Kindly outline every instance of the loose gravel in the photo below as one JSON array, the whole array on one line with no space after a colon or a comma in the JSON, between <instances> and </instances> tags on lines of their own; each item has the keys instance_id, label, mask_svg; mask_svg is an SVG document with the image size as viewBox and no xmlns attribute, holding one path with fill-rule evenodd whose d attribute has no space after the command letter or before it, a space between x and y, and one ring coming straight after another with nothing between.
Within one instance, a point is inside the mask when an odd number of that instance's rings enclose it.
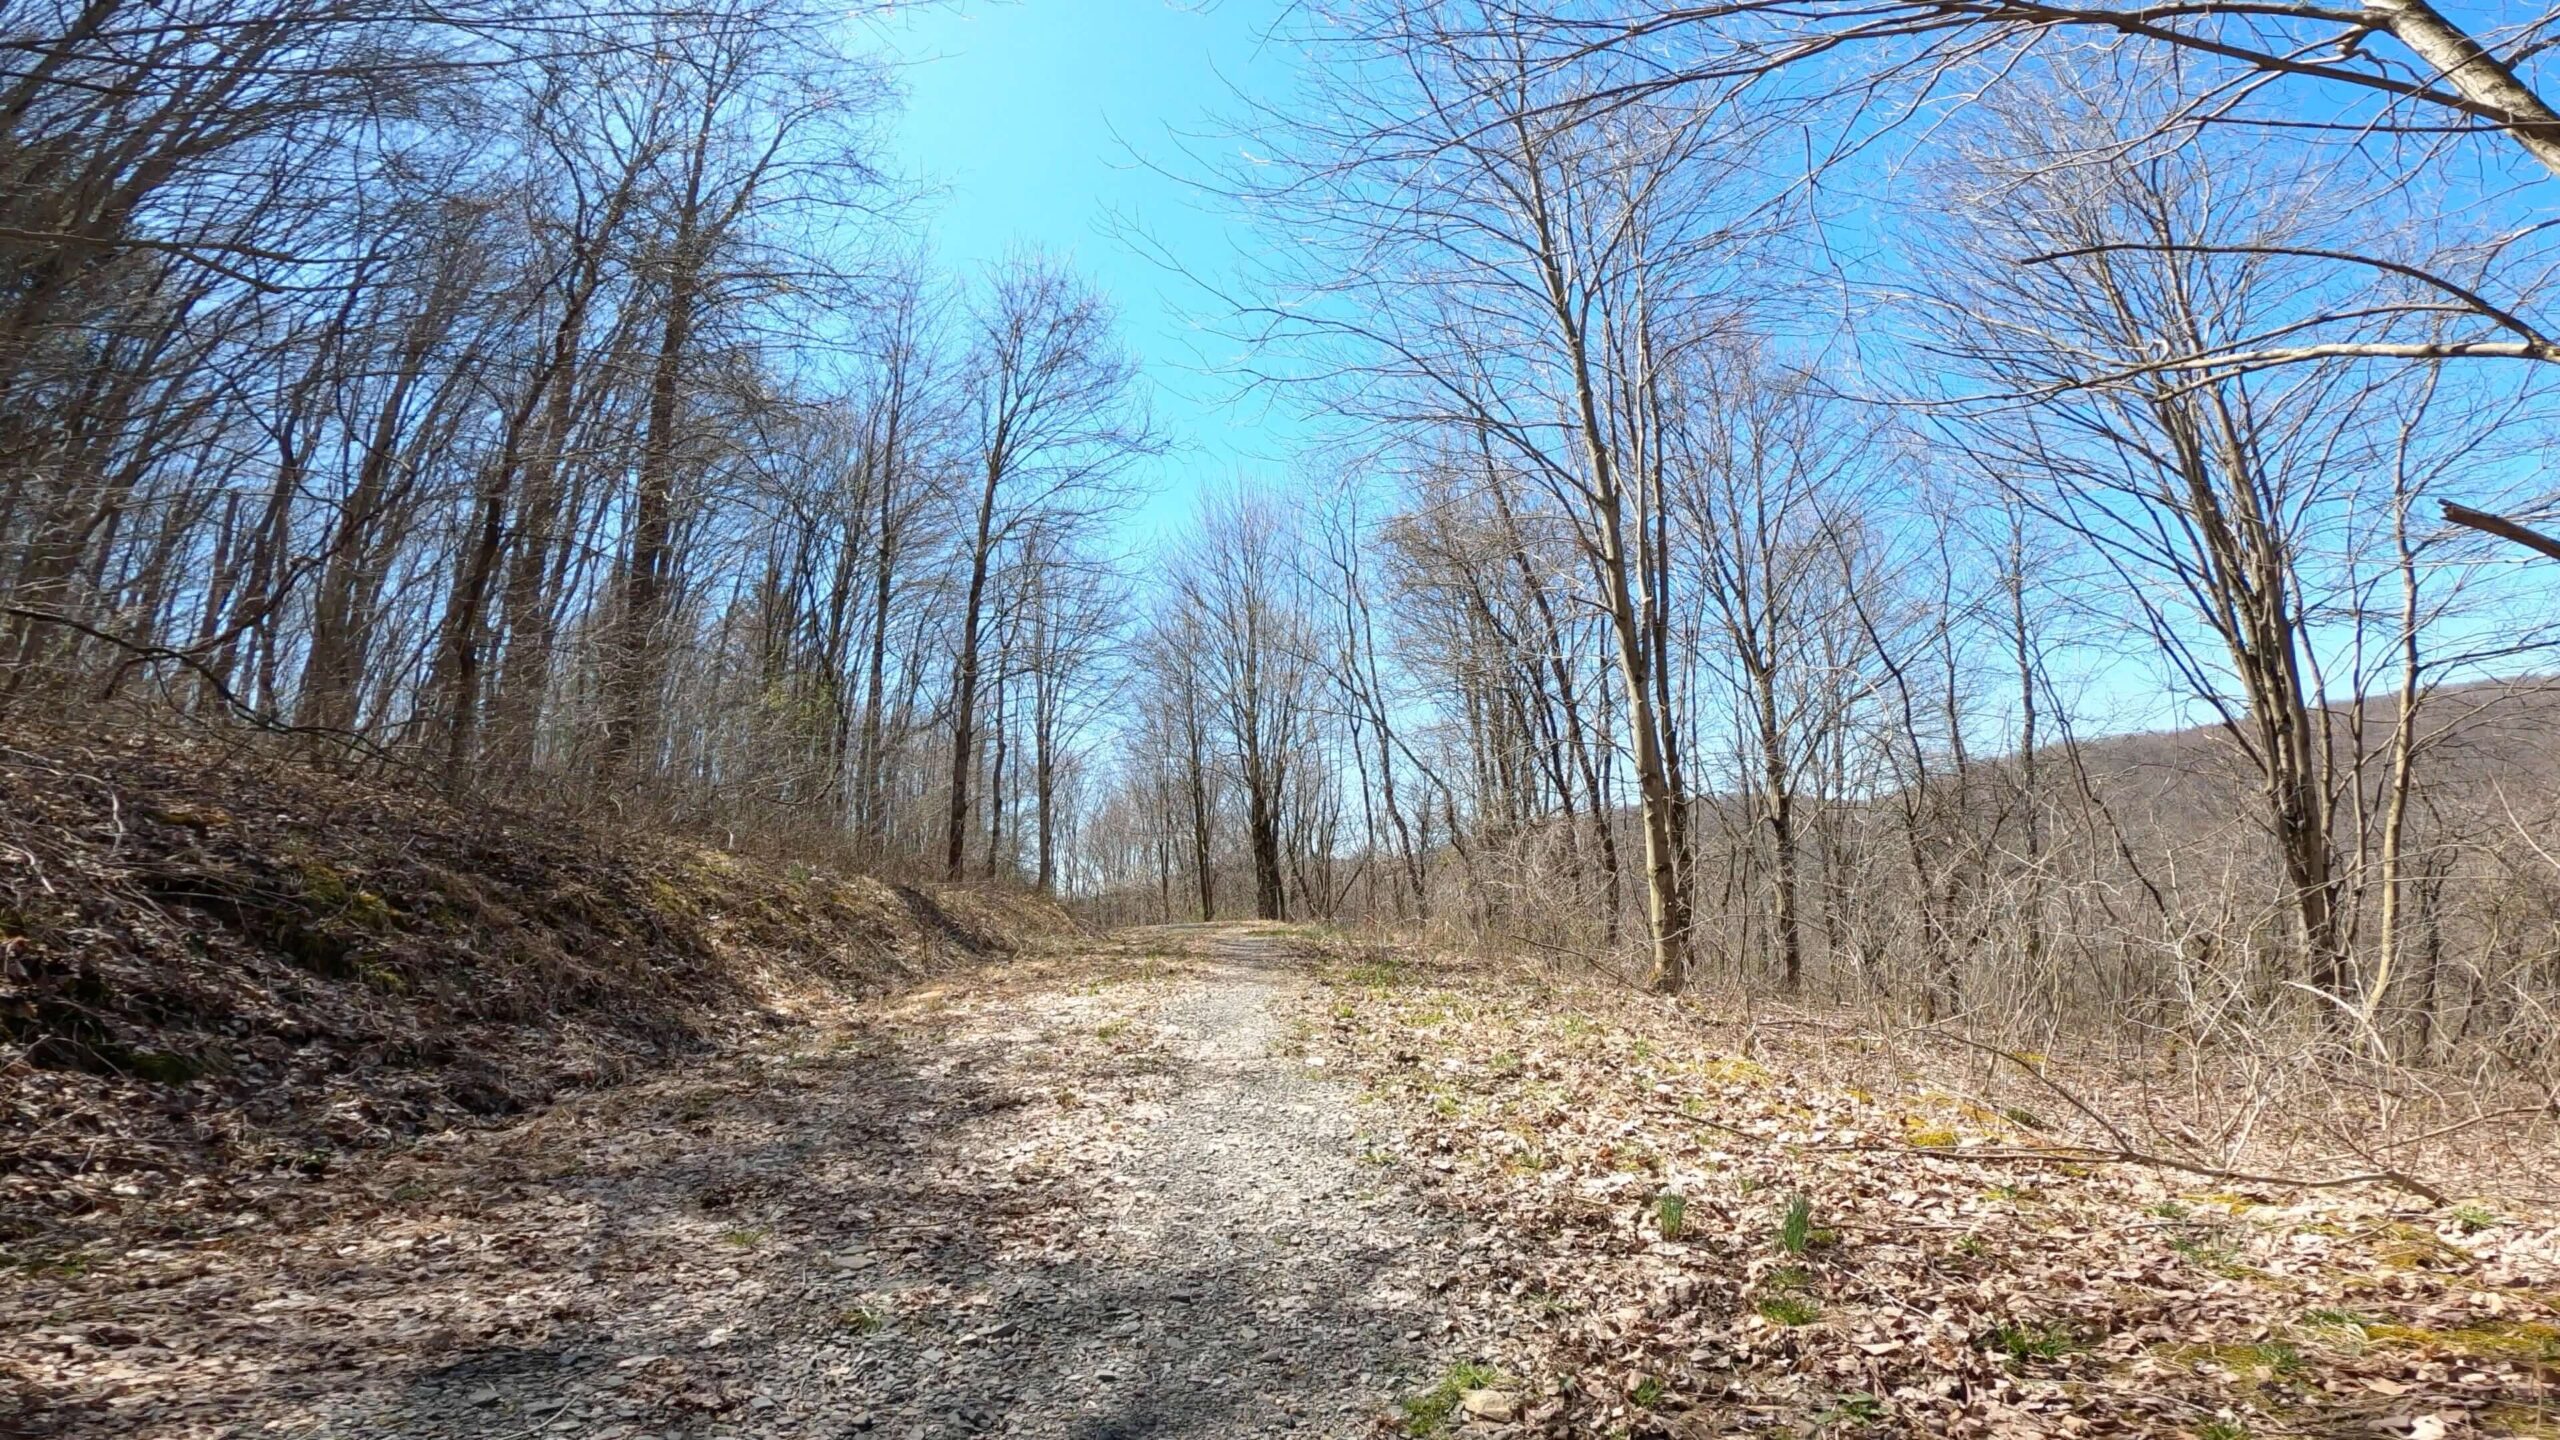
<instances>
[{"instance_id":1,"label":"loose gravel","mask_svg":"<svg viewBox=\"0 0 2560 1440\"><path fill-rule=\"evenodd\" d=\"M0 1353L57 1398L56 1424L73 1435L397 1437L401 1440L686 1437L1232 1437L1367 1435L1444 1365L1456 1340L1433 1288L1448 1277L1454 1240L1384 1168L1363 1161L1352 1092L1300 1052L1283 1012L1306 978L1280 936L1246 927L1140 931L1094 953L910 997L892 1011L807 1026L750 1053L572 1101L509 1131L454 1135L389 1162L298 1223L121 1256L109 1272L61 1279L42 1322Z\"/></svg>"}]
</instances>

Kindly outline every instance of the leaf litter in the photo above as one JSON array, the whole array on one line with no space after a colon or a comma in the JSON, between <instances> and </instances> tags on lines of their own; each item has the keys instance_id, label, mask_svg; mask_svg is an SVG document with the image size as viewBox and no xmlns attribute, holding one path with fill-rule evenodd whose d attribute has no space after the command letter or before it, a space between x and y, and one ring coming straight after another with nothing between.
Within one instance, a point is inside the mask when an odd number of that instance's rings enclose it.
<instances>
[{"instance_id":1,"label":"leaf litter","mask_svg":"<svg viewBox=\"0 0 2560 1440\"><path fill-rule=\"evenodd\" d=\"M1558 1435L2413 1437L2560 1436L2560 1232L2547 1205L2431 1206L2384 1186L2313 1189L2239 1185L2138 1166L2092 1164L2055 1122L1962 1098L1962 1083L1850 1030L1715 1022L1694 1005L1474 963L1348 942L1335 947L1305 1018L1323 1049L1366 1087L1375 1159L1416 1176L1468 1225L1467 1258L1512 1306L1479 1358L1533 1381L1540 1398L1518 1427Z\"/></svg>"}]
</instances>

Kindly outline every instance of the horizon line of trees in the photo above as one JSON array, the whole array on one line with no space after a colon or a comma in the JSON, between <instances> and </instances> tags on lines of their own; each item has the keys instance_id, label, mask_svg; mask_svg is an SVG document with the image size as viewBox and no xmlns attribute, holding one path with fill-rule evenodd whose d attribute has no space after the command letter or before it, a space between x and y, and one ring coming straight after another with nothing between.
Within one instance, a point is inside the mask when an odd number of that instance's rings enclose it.
<instances>
[{"instance_id":1,"label":"horizon line of trees","mask_svg":"<svg viewBox=\"0 0 2560 1440\"><path fill-rule=\"evenodd\" d=\"M2546 211L2552 156L2529 76L2546 16L2475 40L2426 7L2374 7L2361 30L2329 11L2204 4L2134 23L2116 9L1924 3L1858 13L1753 0L1702 9L1375 0L1310 17L1308 82L1248 123L1251 159L1220 182L1293 244L1262 258L1239 327L1260 381L1336 418L1341 448L1307 462L1319 500L1224 500L1205 514L1150 624L1141 706L1094 834L1094 886L1114 913L1375 916L1620 965L1666 993L1702 980L1884 999L1924 1018L2003 1016L2042 1028L2131 1018L2202 1039L2310 1031L2381 1057L2546 1060L2560 981L2560 876L2533 836L2558 810L2534 687L2473 684L2548 666L2550 584L2459 517L2544 514ZM2089 743L2089 689L2135 677L2180 703L2215 744ZM2344 28L2356 42L2318 65L2298 57Z\"/></svg>"},{"instance_id":2,"label":"horizon line of trees","mask_svg":"<svg viewBox=\"0 0 2560 1440\"><path fill-rule=\"evenodd\" d=\"M2049 1026L2129 1014L2201 1038L2302 1026L2395 1057L2544 1056L2560 982L2560 873L2534 836L2559 812L2528 687L2471 685L2548 663L2551 592L2477 531L2535 540L2552 346L2536 319L2559 257L2543 209L2560 150L2534 86L2543 18L2477 37L2423 5L2344 12L2206 4L2130 22L2120 10L1911 0L1860 19L1772 0L1697 9L1374 0L1304 14L1307 71L1214 180L1278 238L1230 293L1249 378L1327 417L1294 494L1224 488L1143 573L1122 550L1143 464L1168 452L1105 297L1037 253L955 280L917 259L898 191L870 165L895 84L851 45L862 17L766 6L624 11L363 0L41 0L1 22L0 712L129 703L274 727L469 795L534 792L910 876L1022 883L1122 916L1305 915L1436 925L1633 969L1661 992L1713 980ZM2131 683L2178 698L2217 747L2090 744L2094 687Z\"/></svg>"}]
</instances>

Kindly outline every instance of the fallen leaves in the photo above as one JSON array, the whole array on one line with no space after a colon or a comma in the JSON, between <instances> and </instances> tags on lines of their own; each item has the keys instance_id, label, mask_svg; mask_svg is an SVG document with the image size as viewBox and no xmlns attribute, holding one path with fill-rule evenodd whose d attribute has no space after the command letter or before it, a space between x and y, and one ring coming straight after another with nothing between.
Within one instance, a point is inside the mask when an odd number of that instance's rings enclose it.
<instances>
[{"instance_id":1,"label":"fallen leaves","mask_svg":"<svg viewBox=\"0 0 2560 1440\"><path fill-rule=\"evenodd\" d=\"M2207 1189L2146 1168L2096 1163L2057 1122L1894 1073L1881 1045L1832 1025L1789 1030L1714 1024L1662 1001L1493 968L1364 955L1334 962L1309 1020L1393 1115L1368 1141L1470 1220L1469 1255L1527 1317L1496 1341L1505 1367L1545 1378L1564 1402L1549 1433L2043 1436L2560 1435L2560 1226L2527 1206L2478 1226L2384 1190Z\"/></svg>"}]
</instances>

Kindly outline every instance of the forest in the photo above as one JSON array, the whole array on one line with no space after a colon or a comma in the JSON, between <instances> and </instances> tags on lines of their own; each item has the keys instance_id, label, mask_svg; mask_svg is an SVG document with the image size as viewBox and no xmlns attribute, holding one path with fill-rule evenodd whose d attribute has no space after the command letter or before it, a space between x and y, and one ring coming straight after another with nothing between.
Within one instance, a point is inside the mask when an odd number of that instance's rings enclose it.
<instances>
[{"instance_id":1,"label":"forest","mask_svg":"<svg viewBox=\"0 0 2560 1440\"><path fill-rule=\"evenodd\" d=\"M1205 385L1281 451L1259 471L1208 465L1115 294L1075 255L1025 242L991 265L937 259L931 186L889 163L911 65L882 37L915 5L761 0L601 9L566 0L0 0L0 750L15 813L0 841L9 1075L78 1071L103 1088L196 1082L195 1044L150 1039L183 1004L123 1000L83 954L202 967L206 925L402 1004L498 1028L593 1012L616 1048L659 1044L750 988L723 969L755 946L841 979L839 932L935 964L1088 934L1298 936L1328 956L1351 1065L1404 1063L1366 1005L1427 1031L1414 974L1544 975L1636 1034L1684 1015L1741 1026L1722 1065L1777 1069L1761 1038L1834 1029L1911 1050L2076 1162L2296 1194L2371 1185L2409 1202L2549 1191L2560 1029L2560 490L2550 478L2560 113L2542 94L2560 10L2388 0L1357 0L1271 7L1265 42L1287 73L1132 155L1252 244L1156 257L1195 318ZM421 886L509 917L476 966L579 907L543 979L438 981ZM2560 1365L2546 1314L2520 1371L2387 1434L2546 1433L2491 1414ZM1598 1433L1654 1408L1584 1386L1556 1391L1546 1433ZM1490 1369L1411 1424L1526 1424ZM230 845L283 896L167 878ZM98 1202L63 1151L35 1146L14 1167ZM2166 1434L2315 1433L2226 1409ZM1267 963L1221 939L1171 944L1180 967ZM593 934L645 948L583 979ZM292 838L247 838L263 786ZM1648 1189L1654 1240L1683 1226Z\"/></svg>"}]
</instances>

